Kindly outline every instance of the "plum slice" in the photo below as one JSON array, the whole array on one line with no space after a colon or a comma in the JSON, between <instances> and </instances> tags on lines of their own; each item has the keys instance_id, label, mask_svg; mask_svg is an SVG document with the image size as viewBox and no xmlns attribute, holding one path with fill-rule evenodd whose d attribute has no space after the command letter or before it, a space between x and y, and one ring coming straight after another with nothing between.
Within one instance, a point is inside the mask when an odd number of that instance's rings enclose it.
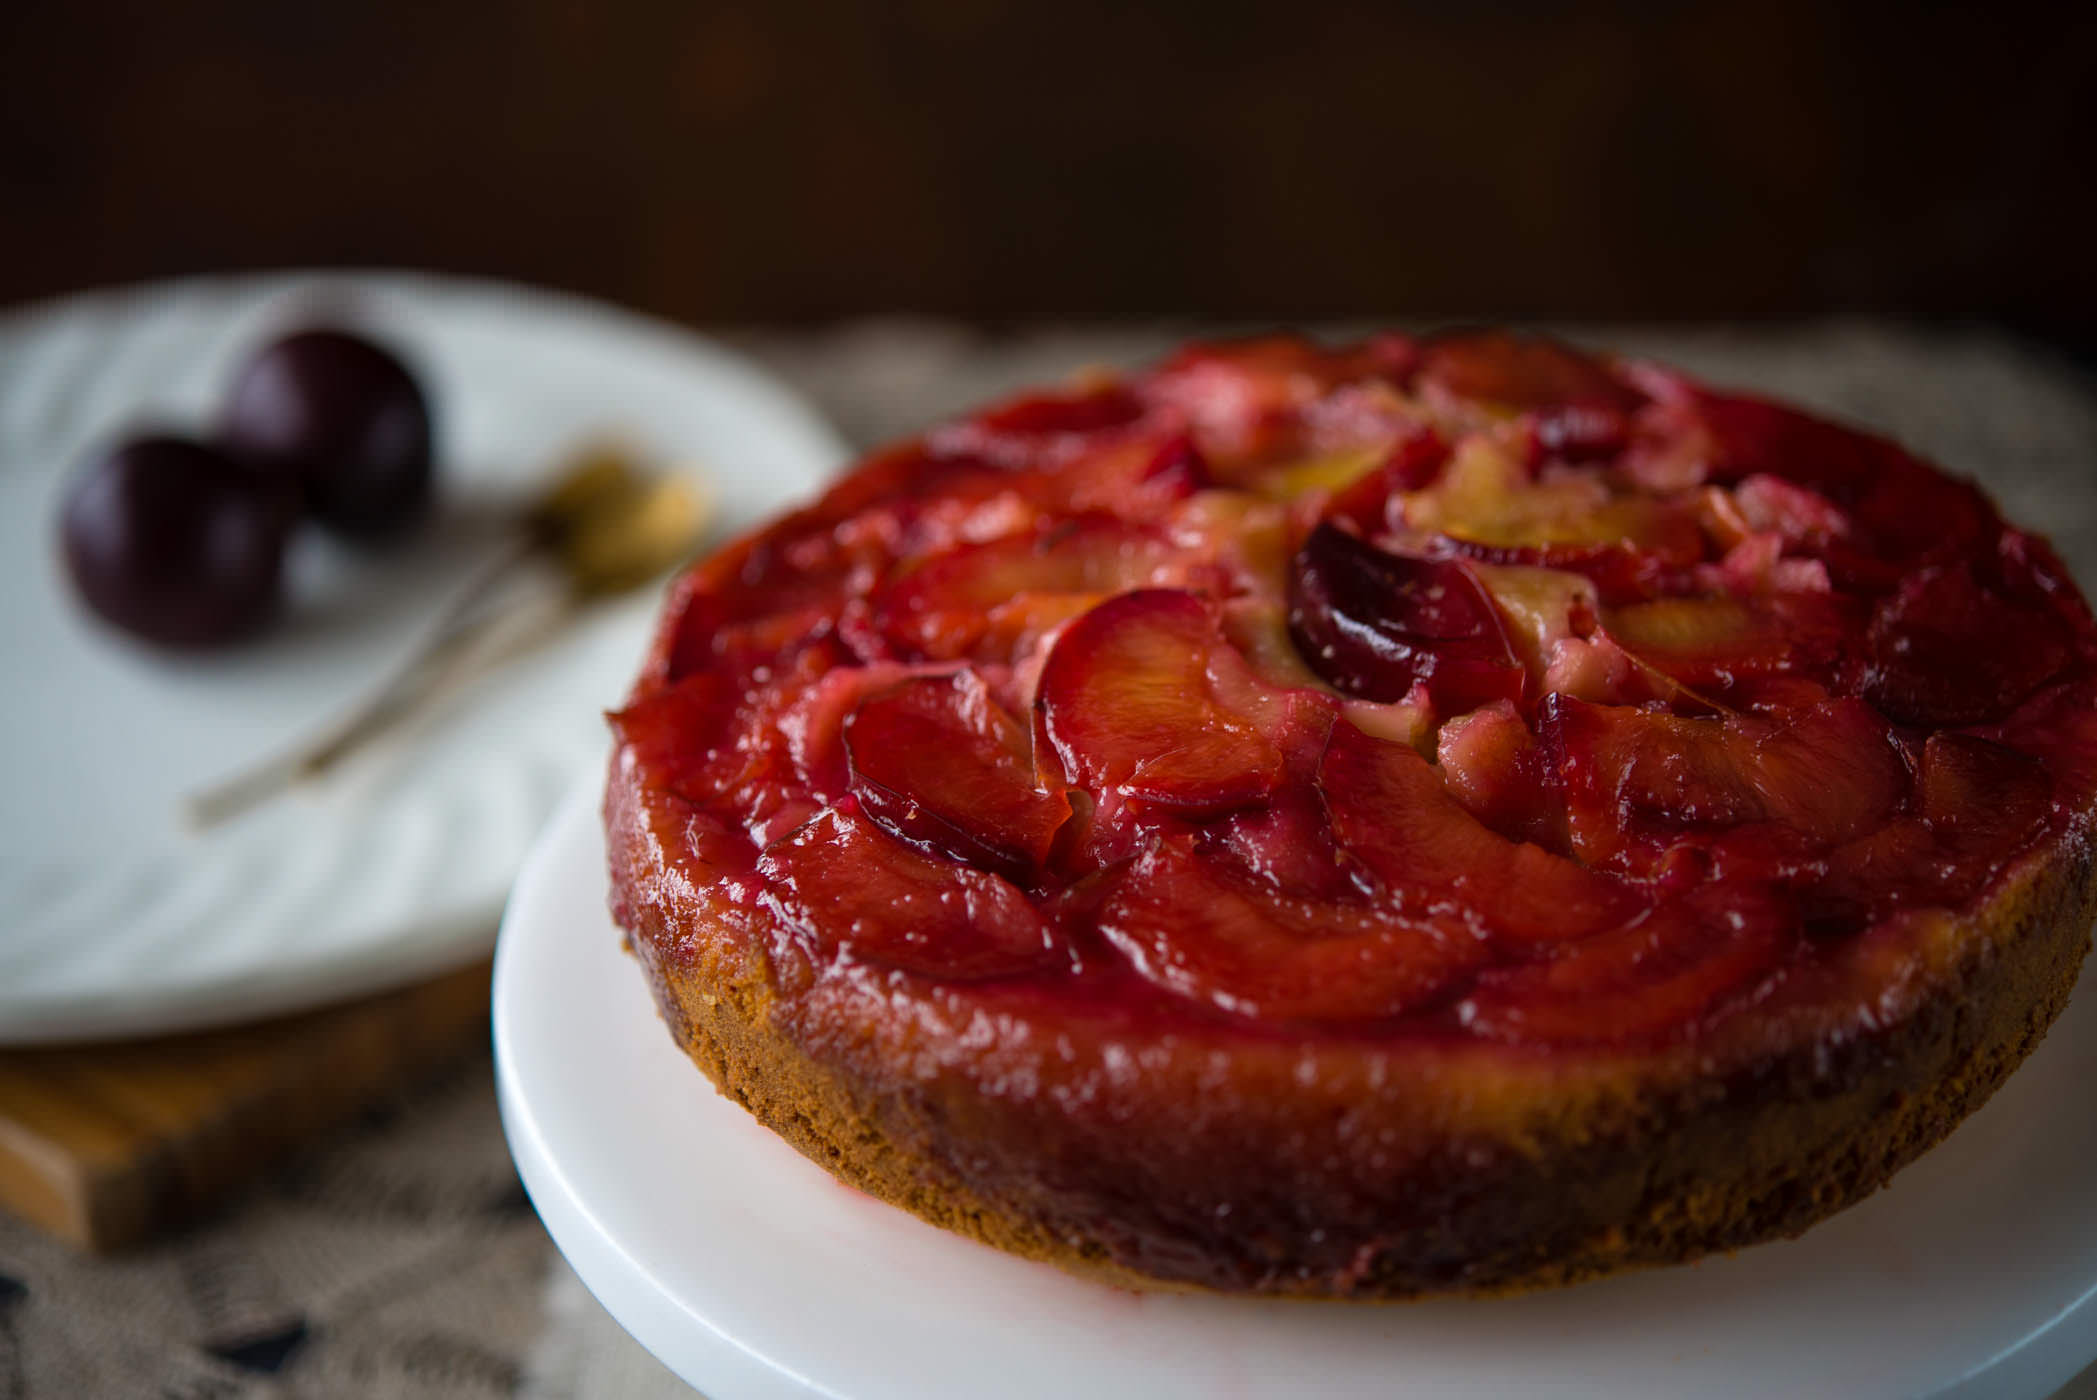
<instances>
[{"instance_id":1,"label":"plum slice","mask_svg":"<svg viewBox=\"0 0 2097 1400\"><path fill-rule=\"evenodd\" d=\"M1971 735L1938 732L1926 741L1919 761L1913 812L1828 854L1825 875L1812 888L1814 922L1824 931L1853 928L1905 906L1930 905L1955 908L1964 904L2046 827L2053 787L2042 764L2004 745Z\"/></svg>"},{"instance_id":2,"label":"plum slice","mask_svg":"<svg viewBox=\"0 0 2097 1400\"><path fill-rule=\"evenodd\" d=\"M1791 908L1767 885L1709 884L1658 906L1607 932L1565 946L1543 961L1484 974L1459 1009L1460 1018L1471 1030L1494 1038L1551 1045L1602 1044L1690 1033L1730 995L1747 992L1777 966L1790 945Z\"/></svg>"},{"instance_id":3,"label":"plum slice","mask_svg":"<svg viewBox=\"0 0 2097 1400\"><path fill-rule=\"evenodd\" d=\"M1162 436L1150 435L1114 441L1086 452L1052 472L1040 484L1042 496L1066 511L1103 511L1133 519L1151 518L1211 483L1208 465L1189 435L1182 431Z\"/></svg>"},{"instance_id":4,"label":"plum slice","mask_svg":"<svg viewBox=\"0 0 2097 1400\"><path fill-rule=\"evenodd\" d=\"M857 801L849 796L766 848L756 868L771 887L767 897L783 920L828 953L843 952L855 958L935 978L972 981L1021 974L1049 967L1064 957L1048 927L1021 891L998 875L922 853L886 833L859 811Z\"/></svg>"},{"instance_id":5,"label":"plum slice","mask_svg":"<svg viewBox=\"0 0 2097 1400\"><path fill-rule=\"evenodd\" d=\"M1502 700L1444 723L1437 736L1437 757L1444 784L1468 810L1496 832L1548 846L1564 844L1564 820L1555 777L1549 770L1548 755L1512 705Z\"/></svg>"},{"instance_id":6,"label":"plum slice","mask_svg":"<svg viewBox=\"0 0 2097 1400\"><path fill-rule=\"evenodd\" d=\"M1453 551L1486 564L1527 566L1575 572L1590 578L1606 601L1617 602L1646 597L1665 589L1671 580L1702 561L1706 545L1690 510L1672 501L1626 497L1608 500L1584 509L1551 516L1532 515L1526 502L1495 517L1445 518L1435 525ZM1524 494L1533 497L1544 493L1541 489Z\"/></svg>"},{"instance_id":7,"label":"plum slice","mask_svg":"<svg viewBox=\"0 0 2097 1400\"><path fill-rule=\"evenodd\" d=\"M1754 532L1774 533L1788 543L1809 545L1822 544L1849 534L1850 522L1847 514L1819 493L1778 476L1758 472L1737 483L1730 494L1730 503L1741 525Z\"/></svg>"},{"instance_id":8,"label":"plum slice","mask_svg":"<svg viewBox=\"0 0 2097 1400\"><path fill-rule=\"evenodd\" d=\"M1084 593L1110 592L1135 585L1174 563L1171 548L1155 533L1101 514L1082 515L1047 529L1033 530L959 547L928 559L901 578L887 599L891 606L909 610L948 605L978 609L993 606L1023 592Z\"/></svg>"},{"instance_id":9,"label":"plum slice","mask_svg":"<svg viewBox=\"0 0 2097 1400\"><path fill-rule=\"evenodd\" d=\"M1498 699L1520 700L1526 673L1512 651L1499 613L1478 580L1458 561L1387 553L1328 522L1315 527L1294 559L1289 584L1289 632L1312 670L1344 695L1381 702L1401 701L1418 681L1424 681L1439 708L1455 713Z\"/></svg>"},{"instance_id":10,"label":"plum slice","mask_svg":"<svg viewBox=\"0 0 2097 1400\"><path fill-rule=\"evenodd\" d=\"M1803 592L1738 596L1723 594L1659 598L1603 611L1602 628L1629 653L1677 681L1693 687L1725 688L1749 677L1797 673L1826 679L1847 653L1857 631L1846 600L1831 593Z\"/></svg>"},{"instance_id":11,"label":"plum slice","mask_svg":"<svg viewBox=\"0 0 2097 1400\"><path fill-rule=\"evenodd\" d=\"M884 665L864 668L840 664L833 646L788 659L762 680L751 672L708 671L645 691L609 720L639 766L667 790L717 814L732 814L758 845L793 827L847 788L847 766L840 732L843 721L863 694L898 680L900 668Z\"/></svg>"},{"instance_id":12,"label":"plum slice","mask_svg":"<svg viewBox=\"0 0 2097 1400\"><path fill-rule=\"evenodd\" d=\"M1171 584L1193 581L1201 566L1185 559L1158 533L1100 514L1087 514L1046 529L1028 530L978 543L965 544L931 557L887 587L876 599L876 618L883 632L908 651L936 659L952 659L984 650L1009 654L1026 638L1078 615L1109 594L1154 583Z\"/></svg>"},{"instance_id":13,"label":"plum slice","mask_svg":"<svg viewBox=\"0 0 2097 1400\"><path fill-rule=\"evenodd\" d=\"M2016 851L2029 841L2047 816L2052 791L2048 775L2038 761L2001 744L1963 733L1934 733L1924 745L1917 782L1917 812L1933 833L1966 857L1988 861Z\"/></svg>"},{"instance_id":14,"label":"plum slice","mask_svg":"<svg viewBox=\"0 0 2097 1400\"><path fill-rule=\"evenodd\" d=\"M1869 488L1898 449L1885 440L1860 433L1779 403L1749 395L1714 392L1691 386L1686 389L1697 416L1714 441L1713 479L1723 482L1740 481L1760 472L1802 485L1838 502L1854 502Z\"/></svg>"},{"instance_id":15,"label":"plum slice","mask_svg":"<svg viewBox=\"0 0 2097 1400\"><path fill-rule=\"evenodd\" d=\"M664 633L657 638L649 672L670 681L708 671L746 671L758 665L777 665L834 634L842 607L840 580L830 569L796 569L777 539L754 535L697 565L674 584Z\"/></svg>"},{"instance_id":16,"label":"plum slice","mask_svg":"<svg viewBox=\"0 0 2097 1400\"><path fill-rule=\"evenodd\" d=\"M1128 868L1100 910L1098 928L1147 980L1181 997L1256 1019L1329 1022L1357 1021L1400 1015L1432 999L1485 958L1485 946L1455 921L1414 920L1360 902L1338 902L1286 893L1231 869L1227 862L1181 838L1159 842Z\"/></svg>"},{"instance_id":17,"label":"plum slice","mask_svg":"<svg viewBox=\"0 0 2097 1400\"><path fill-rule=\"evenodd\" d=\"M968 484L1005 492L1051 518L1096 511L1135 520L1151 518L1210 483L1210 471L1191 435L1168 420L1161 424L1103 423L1099 429L1052 431L1046 436L1015 436L976 419L939 430L934 438L949 452L975 453L1003 466L993 480ZM1033 401L1021 401L1030 414L1046 407Z\"/></svg>"},{"instance_id":18,"label":"plum slice","mask_svg":"<svg viewBox=\"0 0 2097 1400\"><path fill-rule=\"evenodd\" d=\"M1609 373L1597 360L1555 339L1500 330L1443 333L1422 345L1419 376L1465 398L1520 408L1569 403L1608 404L1628 413L1644 402L1644 394Z\"/></svg>"},{"instance_id":19,"label":"plum slice","mask_svg":"<svg viewBox=\"0 0 2097 1400\"><path fill-rule=\"evenodd\" d=\"M1220 859L1226 856L1235 869L1275 890L1319 900L1337 900L1357 892L1350 865L1341 854L1315 786L1291 782L1276 791L1266 805L1236 812L1204 832L1205 848Z\"/></svg>"},{"instance_id":20,"label":"plum slice","mask_svg":"<svg viewBox=\"0 0 2097 1400\"><path fill-rule=\"evenodd\" d=\"M740 751L737 744L738 696L726 677L715 673L699 673L651 690L607 717L615 734L645 772L657 778L667 790L695 801L706 801L733 784L759 760L757 755Z\"/></svg>"},{"instance_id":21,"label":"plum slice","mask_svg":"<svg viewBox=\"0 0 2097 1400\"><path fill-rule=\"evenodd\" d=\"M1392 524L1393 501L1400 493L1424 489L1432 485L1448 461L1451 451L1445 438L1429 425L1410 425L1389 447L1381 449L1370 468L1337 488L1327 508L1327 517L1349 523L1366 534L1375 534Z\"/></svg>"},{"instance_id":22,"label":"plum slice","mask_svg":"<svg viewBox=\"0 0 2097 1400\"><path fill-rule=\"evenodd\" d=\"M965 671L947 676L920 677L862 701L843 724L843 739L851 770L851 786L867 816L902 837L1024 881L1044 864L1059 827L1071 815L1068 798L1038 785L1026 728L996 702L977 673Z\"/></svg>"},{"instance_id":23,"label":"plum slice","mask_svg":"<svg viewBox=\"0 0 2097 1400\"><path fill-rule=\"evenodd\" d=\"M1570 638L1585 638L1593 634L1599 614L1599 600L1593 581L1580 573L1534 567L1475 564L1471 568L1495 603L1518 655L1534 676L1541 677L1548 666L1557 643Z\"/></svg>"},{"instance_id":24,"label":"plum slice","mask_svg":"<svg viewBox=\"0 0 2097 1400\"><path fill-rule=\"evenodd\" d=\"M1623 920L1636 903L1619 881L1530 843L1513 841L1483 825L1449 792L1435 768L1408 746L1375 740L1345 722L1335 724L1317 776L1337 839L1396 897L1401 910L1423 911L1454 907L1472 911L1488 933L1519 944L1576 938Z\"/></svg>"},{"instance_id":25,"label":"plum slice","mask_svg":"<svg viewBox=\"0 0 2097 1400\"><path fill-rule=\"evenodd\" d=\"M1752 715L1692 719L1655 710L1594 705L1566 696L1552 696L1545 706L1544 729L1557 752L1573 849L1584 859L1599 864L1620 855L1640 818L1682 826L1719 826L1773 820L1825 846L1870 832L1890 816L1907 791L1908 772L1881 719L1854 698L1821 702L1781 720Z\"/></svg>"},{"instance_id":26,"label":"plum slice","mask_svg":"<svg viewBox=\"0 0 2097 1400\"><path fill-rule=\"evenodd\" d=\"M1405 499L1405 525L1444 536L1448 548L1483 563L1571 570L1588 576L1612 601L1644 596L1703 559L1707 545L1690 499L1617 494L1596 468L1558 469L1536 478L1500 444L1475 434L1460 445L1437 484Z\"/></svg>"},{"instance_id":27,"label":"plum slice","mask_svg":"<svg viewBox=\"0 0 2097 1400\"><path fill-rule=\"evenodd\" d=\"M2039 759L2052 779L2055 811L2064 818L2080 811L2097 787L2097 684L2086 677L2044 690L2030 699L2002 724L1987 731L1985 736Z\"/></svg>"},{"instance_id":28,"label":"plum slice","mask_svg":"<svg viewBox=\"0 0 2097 1400\"><path fill-rule=\"evenodd\" d=\"M1180 415L1189 423L1200 448L1229 474L1243 464L1306 447L1302 412L1332 386L1363 381L1399 382L1411 371L1417 354L1411 342L1394 335L1376 336L1355 346L1326 349L1299 335L1274 335L1234 341L1190 344L1150 374L1140 390L1147 402Z\"/></svg>"},{"instance_id":29,"label":"plum slice","mask_svg":"<svg viewBox=\"0 0 2097 1400\"><path fill-rule=\"evenodd\" d=\"M1713 443L1713 479L1728 483L1760 472L1807 487L1837 506L1861 540L1830 539L1821 550L1840 584L1876 591L1894 584L1906 566L1954 558L1976 546L2000 523L1990 503L1971 484L1945 476L1919 462L1894 443L1758 398L1693 390L1694 410Z\"/></svg>"},{"instance_id":30,"label":"plum slice","mask_svg":"<svg viewBox=\"0 0 2097 1400\"><path fill-rule=\"evenodd\" d=\"M1063 392L1036 392L1009 399L975 414L965 425L987 434L1030 441L1069 435L1088 435L1128 426L1141 418L1145 410L1142 401L1119 384L1105 383Z\"/></svg>"},{"instance_id":31,"label":"plum slice","mask_svg":"<svg viewBox=\"0 0 2097 1400\"><path fill-rule=\"evenodd\" d=\"M1427 342L1421 351L1420 380L1458 398L1532 415L1538 445L1548 453L1568 457L1606 456L1622 449L1628 441L1632 416L1645 400L1639 391L1611 374L1601 363L1559 341L1498 330L1442 335Z\"/></svg>"},{"instance_id":32,"label":"plum slice","mask_svg":"<svg viewBox=\"0 0 2097 1400\"><path fill-rule=\"evenodd\" d=\"M1219 701L1211 677L1211 664L1243 670L1244 663L1223 639L1214 609L1191 593L1151 588L1119 595L1086 612L1059 635L1041 674L1036 702L1044 730L1071 780L1096 789L1114 788L1138 801L1192 814L1221 812L1260 801L1281 782L1283 753L1254 724ZM1241 685L1254 684L1247 675L1231 678Z\"/></svg>"},{"instance_id":33,"label":"plum slice","mask_svg":"<svg viewBox=\"0 0 2097 1400\"><path fill-rule=\"evenodd\" d=\"M2002 718L2059 672L2071 658L2071 644L2058 613L2048 607L2023 605L1982 584L1970 563L1920 569L1880 603L1867 632L1868 669L1862 693L1894 719L1932 727L1969 725Z\"/></svg>"}]
</instances>

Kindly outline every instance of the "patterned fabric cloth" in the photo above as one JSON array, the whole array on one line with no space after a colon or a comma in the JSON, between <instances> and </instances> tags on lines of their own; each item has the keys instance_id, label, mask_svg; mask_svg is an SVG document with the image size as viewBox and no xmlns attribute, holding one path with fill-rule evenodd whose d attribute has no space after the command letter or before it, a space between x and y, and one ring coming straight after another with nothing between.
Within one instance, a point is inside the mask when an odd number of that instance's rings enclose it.
<instances>
[{"instance_id":1,"label":"patterned fabric cloth","mask_svg":"<svg viewBox=\"0 0 2097 1400\"><path fill-rule=\"evenodd\" d=\"M259 1184L218 1218L109 1261L87 1261L14 1221L0 1221L0 1398L163 1397L167 1400L245 1400L297 1396L500 1397L515 1393L530 1344L539 1331L549 1245L511 1168L495 1109L491 1065L484 1056L392 1106L367 1114L340 1138Z\"/></svg>"},{"instance_id":2,"label":"patterned fabric cloth","mask_svg":"<svg viewBox=\"0 0 2097 1400\"><path fill-rule=\"evenodd\" d=\"M212 1219L116 1260L86 1260L14 1221L0 1219L0 1400L71 1400L76 1397L260 1400L264 1397L631 1397L642 1400L693 1394L626 1337L557 1258L517 1184L501 1135L486 1056L375 1113L250 1190ZM1861 322L1799 328L1688 332L1611 329L1575 337L1669 360L1719 383L1762 389L1877 426L1992 489L2010 516L2049 533L2087 586L2097 586L2097 391L2069 364L1986 333L1913 334ZM1024 384L1058 378L1083 365L1132 365L1183 337L1183 328L1047 330L993 339L934 324L882 322L818 334L746 334L733 340L818 401L856 442L871 443ZM2097 1400L2097 1368L2062 1392L2076 1400Z\"/></svg>"}]
</instances>

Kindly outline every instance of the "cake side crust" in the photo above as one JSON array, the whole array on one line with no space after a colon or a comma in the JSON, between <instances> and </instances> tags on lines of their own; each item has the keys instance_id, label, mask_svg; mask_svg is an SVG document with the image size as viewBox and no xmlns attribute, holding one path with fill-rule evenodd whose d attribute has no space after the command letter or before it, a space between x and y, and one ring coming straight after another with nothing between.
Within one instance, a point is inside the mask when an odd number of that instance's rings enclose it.
<instances>
[{"instance_id":1,"label":"cake side crust","mask_svg":"<svg viewBox=\"0 0 2097 1400\"><path fill-rule=\"evenodd\" d=\"M1134 1126L1124 1161L1100 1151L1098 1136L1064 1128L1041 1101L988 1100L951 1075L865 1072L894 1061L877 1025L829 1027L816 1036L794 1006L815 975L786 944L748 929L695 926L659 873L676 855L677 813L616 762L606 802L615 896L671 1033L716 1087L837 1178L948 1230L1121 1287L1248 1290L1284 1296L1401 1299L1437 1293L1502 1294L1567 1283L1793 1235L1876 1190L1981 1105L2038 1043L2071 994L2097 912L2097 876L2080 830L2027 859L1951 931L1957 952L1892 1023L1839 1043L1805 1042L1721 1079L1614 1085L1610 1112L1594 1114L1595 1097L1572 1093L1561 1115L1511 1128L1491 1115L1403 1163L1364 1198L1362 1163L1346 1163L1347 1187L1319 1178L1327 1108L1311 1096L1300 1107L1301 1152L1253 1165L1357 1204L1315 1244L1287 1206L1270 1200L1203 1229L1196 1210L1155 1218L1129 1206L1149 1135L1174 1125ZM1049 1145L1063 1156L1050 1189L979 1150L985 1127ZM1292 1105L1267 1105L1277 1124L1291 1121ZM1194 1144L1195 1158L1231 1144Z\"/></svg>"}]
</instances>

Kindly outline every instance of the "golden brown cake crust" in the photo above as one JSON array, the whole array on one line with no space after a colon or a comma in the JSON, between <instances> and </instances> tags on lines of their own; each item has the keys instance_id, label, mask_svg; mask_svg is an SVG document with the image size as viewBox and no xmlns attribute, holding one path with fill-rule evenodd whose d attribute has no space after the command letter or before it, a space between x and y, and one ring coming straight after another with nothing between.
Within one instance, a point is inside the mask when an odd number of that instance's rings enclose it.
<instances>
[{"instance_id":1,"label":"golden brown cake crust","mask_svg":"<svg viewBox=\"0 0 2097 1400\"><path fill-rule=\"evenodd\" d=\"M876 1197L987 1244L1124 1287L1261 1290L1280 1295L1396 1300L1441 1293L1501 1294L1563 1284L1794 1235L1876 1190L1980 1106L2036 1046L2072 992L2097 914L2097 868L2080 830L2015 868L1968 918L1937 930L1948 956L1908 989L1906 1013L1844 1039L1817 1034L1730 1073L1670 1075L1655 1061L1646 1077L1568 1093L1538 1118L1488 1111L1454 1157L1441 1142L1408 1170L1389 1172L1366 1200L1326 1156L1333 1143L1374 1141L1373 1125L1331 1134L1332 1099L1306 1094L1251 1132L1243 1122L1212 1125L1175 1112L1164 1126L1182 1166L1243 1160L1250 1145L1266 1147L1250 1174L1285 1184L1297 1205L1336 1194L1353 1198L1355 1216L1331 1215L1322 1228L1347 1247L1310 1258L1245 1253L1264 1227L1283 1242L1301 1238L1301 1209L1267 1200L1273 1219L1259 1220L1256 1195L1210 1225L1151 1240L1099 1229L1100 1204L1068 1200L1074 1189L1145 1179L1196 1198L1205 1184L1144 1159L1157 1140L1142 1132L1062 1143L1081 1168L1053 1194L983 1158L981 1131L1018 1133L1009 1120L980 1121L985 1099L953 1096L951 1081L852 1073L857 1057L836 1056L835 1030L785 1013L778 987L798 977L744 931L692 922L676 895L694 886L676 876L683 804L640 787L629 764L614 764L605 806L616 898L628 914L634 947L672 1034L714 1085L817 1164ZM1057 1132L1056 1101L1037 1098L1023 1136Z\"/></svg>"}]
</instances>

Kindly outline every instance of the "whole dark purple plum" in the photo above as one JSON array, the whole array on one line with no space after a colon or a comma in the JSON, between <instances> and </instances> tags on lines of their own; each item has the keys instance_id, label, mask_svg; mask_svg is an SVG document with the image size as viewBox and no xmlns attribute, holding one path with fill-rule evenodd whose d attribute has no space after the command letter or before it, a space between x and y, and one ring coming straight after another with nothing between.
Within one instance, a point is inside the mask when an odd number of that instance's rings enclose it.
<instances>
[{"instance_id":1,"label":"whole dark purple plum","mask_svg":"<svg viewBox=\"0 0 2097 1400\"><path fill-rule=\"evenodd\" d=\"M95 460L71 486L62 508L61 541L65 565L80 596L103 618L128 632L165 647L200 648L233 642L258 630L274 613L280 600L284 547L295 513L288 491L209 447L172 436L131 439Z\"/></svg>"},{"instance_id":2,"label":"whole dark purple plum","mask_svg":"<svg viewBox=\"0 0 2097 1400\"><path fill-rule=\"evenodd\" d=\"M413 375L391 352L355 334L336 329L306 329L262 347L237 373L220 422L220 440L229 452L260 471L283 474L298 483L311 513L320 523L356 541L378 542L403 533L427 512L433 491L432 428L428 401Z\"/></svg>"}]
</instances>

